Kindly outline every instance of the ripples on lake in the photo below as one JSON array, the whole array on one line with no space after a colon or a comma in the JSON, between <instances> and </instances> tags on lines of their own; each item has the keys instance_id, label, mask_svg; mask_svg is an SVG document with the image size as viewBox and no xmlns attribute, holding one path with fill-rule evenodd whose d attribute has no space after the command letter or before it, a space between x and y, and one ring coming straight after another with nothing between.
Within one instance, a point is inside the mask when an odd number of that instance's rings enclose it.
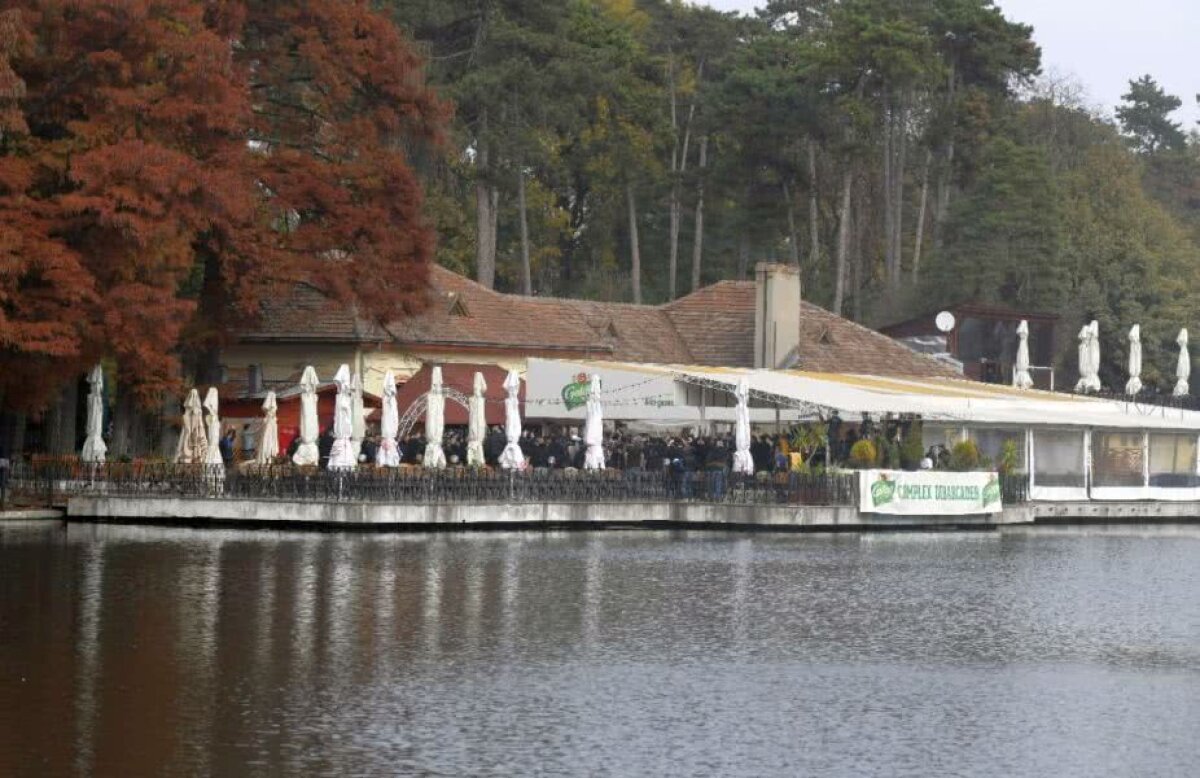
<instances>
[{"instance_id":1,"label":"ripples on lake","mask_svg":"<svg viewBox=\"0 0 1200 778\"><path fill-rule=\"evenodd\" d=\"M322 774L327 775L955 775L1004 776L1195 775L1200 773L1200 534L1192 530L1036 530L1003 534L731 535L700 533L522 533L483 535L350 535L42 525L0 525L0 775Z\"/></svg>"}]
</instances>

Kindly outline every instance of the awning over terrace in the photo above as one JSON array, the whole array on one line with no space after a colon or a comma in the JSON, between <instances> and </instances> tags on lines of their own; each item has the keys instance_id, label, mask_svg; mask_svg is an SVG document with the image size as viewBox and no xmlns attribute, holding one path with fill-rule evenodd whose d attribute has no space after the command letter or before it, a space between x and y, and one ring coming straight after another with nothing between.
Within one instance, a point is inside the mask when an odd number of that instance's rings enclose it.
<instances>
[{"instance_id":1,"label":"awning over terrace","mask_svg":"<svg viewBox=\"0 0 1200 778\"><path fill-rule=\"evenodd\" d=\"M605 411L607 418L668 421L733 420L734 394L739 378L746 377L750 385L754 421L773 420L776 405L789 410L788 416L825 417L834 409L847 418L862 414L912 414L927 420L968 424L1200 431L1200 413L1143 404L1015 388L951 378L906 378L780 370L590 361L529 359L527 379L527 410L529 417L582 420L584 414L573 387L589 374L598 374L603 379Z\"/></svg>"}]
</instances>

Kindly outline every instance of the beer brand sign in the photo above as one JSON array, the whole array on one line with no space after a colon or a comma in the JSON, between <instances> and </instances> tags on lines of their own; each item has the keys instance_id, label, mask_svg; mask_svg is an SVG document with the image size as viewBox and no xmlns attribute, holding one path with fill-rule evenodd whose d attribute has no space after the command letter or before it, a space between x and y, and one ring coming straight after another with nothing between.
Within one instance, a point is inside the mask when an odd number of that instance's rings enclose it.
<instances>
[{"instance_id":1,"label":"beer brand sign","mask_svg":"<svg viewBox=\"0 0 1200 778\"><path fill-rule=\"evenodd\" d=\"M581 372L575 376L574 381L564 386L561 391L561 396L567 410L571 410L586 405L590 385L588 375Z\"/></svg>"},{"instance_id":2,"label":"beer brand sign","mask_svg":"<svg viewBox=\"0 0 1200 778\"><path fill-rule=\"evenodd\" d=\"M860 474L860 510L865 513L877 513L899 515L962 515L996 513L1002 510L1001 489L996 472L971 472L867 470Z\"/></svg>"}]
</instances>

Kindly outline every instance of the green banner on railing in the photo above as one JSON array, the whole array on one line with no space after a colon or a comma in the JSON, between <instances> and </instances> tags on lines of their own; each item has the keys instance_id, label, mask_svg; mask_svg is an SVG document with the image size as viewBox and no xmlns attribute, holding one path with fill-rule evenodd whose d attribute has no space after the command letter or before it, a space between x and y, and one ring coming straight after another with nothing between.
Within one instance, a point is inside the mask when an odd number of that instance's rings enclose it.
<instances>
[{"instance_id":1,"label":"green banner on railing","mask_svg":"<svg viewBox=\"0 0 1200 778\"><path fill-rule=\"evenodd\" d=\"M860 474L860 508L862 512L901 515L963 515L1000 512L1002 508L1001 487L997 472L971 472L867 470Z\"/></svg>"}]
</instances>

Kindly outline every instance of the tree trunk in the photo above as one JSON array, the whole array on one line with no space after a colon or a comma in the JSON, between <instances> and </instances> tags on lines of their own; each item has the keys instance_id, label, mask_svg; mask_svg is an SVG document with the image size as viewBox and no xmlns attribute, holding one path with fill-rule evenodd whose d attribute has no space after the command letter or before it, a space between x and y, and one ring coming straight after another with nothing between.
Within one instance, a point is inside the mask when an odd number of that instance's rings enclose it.
<instances>
[{"instance_id":1,"label":"tree trunk","mask_svg":"<svg viewBox=\"0 0 1200 778\"><path fill-rule=\"evenodd\" d=\"M688 108L688 114L683 126L682 140L680 139L677 109L677 82L675 78L675 60L672 52L668 70L671 124L672 128L671 185L669 196L669 218L668 299L675 299L677 290L679 237L682 217L681 182L686 170L690 144L690 135L696 108L696 102L694 94ZM696 80L697 88L702 77L704 64L702 59L698 66Z\"/></svg>"},{"instance_id":2,"label":"tree trunk","mask_svg":"<svg viewBox=\"0 0 1200 778\"><path fill-rule=\"evenodd\" d=\"M809 217L810 247L809 266L815 273L820 267L820 245L818 189L816 149L815 142L810 139L807 145L808 158L809 190Z\"/></svg>"},{"instance_id":3,"label":"tree trunk","mask_svg":"<svg viewBox=\"0 0 1200 778\"><path fill-rule=\"evenodd\" d=\"M45 447L48 453L58 456L68 455L74 453L76 438L78 391L78 381L67 381L47 418Z\"/></svg>"},{"instance_id":4,"label":"tree trunk","mask_svg":"<svg viewBox=\"0 0 1200 778\"><path fill-rule=\"evenodd\" d=\"M737 247L737 276L739 280L745 280L747 276L749 266L751 251L751 245L748 231L744 229L739 231Z\"/></svg>"},{"instance_id":5,"label":"tree trunk","mask_svg":"<svg viewBox=\"0 0 1200 778\"><path fill-rule=\"evenodd\" d=\"M494 229L496 223L493 212L493 189L484 179L478 179L475 184L476 204L476 280L488 288L493 288L495 277L495 244L496 238ZM487 168L487 153L485 149L480 151L480 175Z\"/></svg>"},{"instance_id":6,"label":"tree trunk","mask_svg":"<svg viewBox=\"0 0 1200 778\"><path fill-rule=\"evenodd\" d=\"M525 189L525 172L523 166L518 165L518 204L521 250L521 271L522 293L527 296L532 296L532 276L527 218L526 196Z\"/></svg>"},{"instance_id":7,"label":"tree trunk","mask_svg":"<svg viewBox=\"0 0 1200 778\"><path fill-rule=\"evenodd\" d=\"M633 184L626 184L626 193L628 212L628 223L631 257L631 282L633 302L637 304L642 304L640 248L639 244L636 207Z\"/></svg>"},{"instance_id":8,"label":"tree trunk","mask_svg":"<svg viewBox=\"0 0 1200 778\"><path fill-rule=\"evenodd\" d=\"M693 292L699 289L700 285L701 275L704 227L705 182L704 178L707 160L708 135L701 136L699 150L699 179L697 185L697 200L695 210L691 287Z\"/></svg>"},{"instance_id":9,"label":"tree trunk","mask_svg":"<svg viewBox=\"0 0 1200 778\"><path fill-rule=\"evenodd\" d=\"M835 289L833 307L833 313L841 316L845 295L845 289L847 257L850 239L850 218L853 175L849 160L847 160L842 183L841 202L839 212L839 220L835 270Z\"/></svg>"},{"instance_id":10,"label":"tree trunk","mask_svg":"<svg viewBox=\"0 0 1200 778\"><path fill-rule=\"evenodd\" d=\"M946 107L950 117L950 130L939 166L933 214L933 244L935 249L940 247L943 235L943 226L948 213L950 198L950 181L955 153L954 124L954 104L957 87L956 65L952 62L948 73Z\"/></svg>"},{"instance_id":11,"label":"tree trunk","mask_svg":"<svg viewBox=\"0 0 1200 778\"><path fill-rule=\"evenodd\" d=\"M863 319L863 304L865 295L864 268L865 263L863 249L867 230L870 226L868 194L864 187L859 187L854 196L852 209L853 225L853 232L851 254L851 265L853 269L853 298L852 319L860 323Z\"/></svg>"},{"instance_id":12,"label":"tree trunk","mask_svg":"<svg viewBox=\"0 0 1200 778\"><path fill-rule=\"evenodd\" d=\"M884 223L883 227L884 245L884 275L889 288L894 274L894 218L893 199L894 195L893 176L893 150L894 116L890 93L885 93L884 100L882 138L882 177Z\"/></svg>"},{"instance_id":13,"label":"tree trunk","mask_svg":"<svg viewBox=\"0 0 1200 778\"><path fill-rule=\"evenodd\" d=\"M927 151L922 173L922 181L915 232L912 271L912 279L914 283L919 280L920 266L922 252L928 195L930 171L932 160L932 149Z\"/></svg>"},{"instance_id":14,"label":"tree trunk","mask_svg":"<svg viewBox=\"0 0 1200 778\"><path fill-rule=\"evenodd\" d=\"M792 193L786 178L782 182L782 188L786 211L786 215L789 233L790 262L793 266L798 268L800 266L799 239L796 223Z\"/></svg>"},{"instance_id":15,"label":"tree trunk","mask_svg":"<svg viewBox=\"0 0 1200 778\"><path fill-rule=\"evenodd\" d=\"M898 118L895 129L896 135L893 145L895 159L892 169L894 191L893 200L894 216L892 221L893 263L891 286L893 292L899 288L902 274L902 245L905 171L907 146L907 125L908 99L907 95L901 99L898 111Z\"/></svg>"}]
</instances>

